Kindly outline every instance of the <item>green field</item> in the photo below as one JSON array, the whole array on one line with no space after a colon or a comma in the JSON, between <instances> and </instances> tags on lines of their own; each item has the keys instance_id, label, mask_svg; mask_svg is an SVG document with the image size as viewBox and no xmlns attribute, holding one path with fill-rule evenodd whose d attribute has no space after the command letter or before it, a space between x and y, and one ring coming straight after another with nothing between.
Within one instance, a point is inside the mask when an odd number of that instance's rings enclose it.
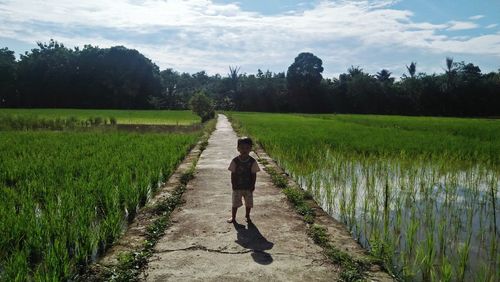
<instances>
[{"instance_id":1,"label":"green field","mask_svg":"<svg viewBox=\"0 0 500 282\"><path fill-rule=\"evenodd\" d=\"M186 125L190 125L200 123L200 118L189 111L146 110L103 110L71 109L0 109L0 119L7 117L18 117L26 119L46 119L51 120L58 119L64 119L73 117L79 120L86 120L97 116L104 119L115 118L118 124L147 124Z\"/></svg>"},{"instance_id":2,"label":"green field","mask_svg":"<svg viewBox=\"0 0 500 282\"><path fill-rule=\"evenodd\" d=\"M319 204L335 218L346 223L353 236L375 256L383 260L387 268L398 277L404 280L481 281L498 281L500 274L499 230L500 214L500 120L354 115L317 115L238 113L228 113L233 122L242 132L256 139L273 158L297 181L302 188L311 192Z\"/></svg>"},{"instance_id":3,"label":"green field","mask_svg":"<svg viewBox=\"0 0 500 282\"><path fill-rule=\"evenodd\" d=\"M139 207L143 206L161 182L167 179L192 146L197 142L202 132L184 133L134 133L112 130L66 131L50 131L46 130L28 131L5 130L0 132L0 235L0 281L59 281L71 278L79 268L84 267L121 235L129 220L133 218ZM86 114L109 113L120 113L117 117L132 117L133 122L146 121L172 121L197 122L186 112L161 112L158 117L144 112L129 114L125 111L81 111L78 116L84 118ZM57 110L51 114L58 116L75 112L71 110ZM47 110L33 110L36 115L47 111L47 117L52 117ZM23 109L22 114L29 115L29 111Z\"/></svg>"},{"instance_id":4,"label":"green field","mask_svg":"<svg viewBox=\"0 0 500 282\"><path fill-rule=\"evenodd\" d=\"M245 128L266 146L273 151L275 144L270 139L282 138L282 142L287 142L279 147L298 147L307 154L298 154L297 158L308 155L310 150L323 154L317 150L318 145L338 149L344 153L357 155L395 157L405 156L410 159L415 157L433 159L451 158L455 161L460 161L464 164L489 163L496 167L500 166L500 120L463 119L453 118L430 118L354 115L302 115L235 113L230 115L244 122Z\"/></svg>"}]
</instances>

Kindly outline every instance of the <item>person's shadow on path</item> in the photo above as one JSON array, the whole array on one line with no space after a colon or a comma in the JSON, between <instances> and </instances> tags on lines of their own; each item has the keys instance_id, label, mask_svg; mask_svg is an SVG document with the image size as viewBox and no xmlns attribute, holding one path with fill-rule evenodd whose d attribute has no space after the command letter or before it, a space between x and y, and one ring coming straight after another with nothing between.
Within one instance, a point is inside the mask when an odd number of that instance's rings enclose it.
<instances>
[{"instance_id":1,"label":"person's shadow on path","mask_svg":"<svg viewBox=\"0 0 500 282\"><path fill-rule=\"evenodd\" d=\"M266 239L260 232L259 230L253 222L248 222L248 228L244 228L246 226L235 222L233 224L237 232L237 239L235 242L242 246L244 248L252 250L251 255L255 262L264 265L268 265L272 263L273 259L271 255L265 251L273 248L274 244Z\"/></svg>"}]
</instances>

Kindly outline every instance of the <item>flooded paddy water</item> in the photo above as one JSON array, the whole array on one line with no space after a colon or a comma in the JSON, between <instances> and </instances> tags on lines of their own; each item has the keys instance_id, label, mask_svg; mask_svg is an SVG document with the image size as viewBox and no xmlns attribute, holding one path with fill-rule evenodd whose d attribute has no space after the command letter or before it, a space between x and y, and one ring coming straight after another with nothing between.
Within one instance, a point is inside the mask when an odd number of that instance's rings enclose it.
<instances>
[{"instance_id":1,"label":"flooded paddy water","mask_svg":"<svg viewBox=\"0 0 500 282\"><path fill-rule=\"evenodd\" d=\"M482 166L464 167L455 167L445 163L432 163L421 160L403 161L371 158L355 160L329 153L321 163L322 167L306 175L302 175L291 168L289 172L298 182L302 188L312 193L317 202L333 217L345 223L355 238L365 247L378 256L390 258L396 273L402 278L414 280L427 280L438 277L447 277L461 280L480 279L481 281L499 277L500 211L500 173ZM285 164L281 162L284 167L294 167Z\"/></svg>"}]
</instances>

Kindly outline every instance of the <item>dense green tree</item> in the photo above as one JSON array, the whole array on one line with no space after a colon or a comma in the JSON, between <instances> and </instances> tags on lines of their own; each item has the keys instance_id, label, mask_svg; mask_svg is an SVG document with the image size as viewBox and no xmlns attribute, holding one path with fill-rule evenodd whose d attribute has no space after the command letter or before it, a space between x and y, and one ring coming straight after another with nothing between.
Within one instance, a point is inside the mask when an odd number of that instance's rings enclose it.
<instances>
[{"instance_id":1,"label":"dense green tree","mask_svg":"<svg viewBox=\"0 0 500 282\"><path fill-rule=\"evenodd\" d=\"M70 49L52 39L48 44L38 42L38 47L23 55L18 65L18 89L21 100L17 106L30 107L66 107L89 108L147 108L151 107L148 96L160 96L161 90L161 83L158 67L136 50L130 49L120 46L103 49L87 45L82 50L78 48Z\"/></svg>"},{"instance_id":2,"label":"dense green tree","mask_svg":"<svg viewBox=\"0 0 500 282\"><path fill-rule=\"evenodd\" d=\"M161 96L151 96L149 102L157 109L177 109L182 108L183 104L181 94L179 87L180 74L172 69L169 68L160 72L161 86Z\"/></svg>"},{"instance_id":3,"label":"dense green tree","mask_svg":"<svg viewBox=\"0 0 500 282\"><path fill-rule=\"evenodd\" d=\"M12 51L7 48L0 48L0 107L6 107L15 106L19 98L16 89L17 67L15 56L13 51Z\"/></svg>"},{"instance_id":4,"label":"dense green tree","mask_svg":"<svg viewBox=\"0 0 500 282\"><path fill-rule=\"evenodd\" d=\"M466 64L463 62L457 63L457 73L458 79L456 88L453 92L453 99L452 103L454 110L449 115L462 116L467 116L474 115L474 113L480 111L483 106L486 106L487 102L485 93L483 89L484 86L481 82L482 75L479 67L474 65L471 63Z\"/></svg>"},{"instance_id":5,"label":"dense green tree","mask_svg":"<svg viewBox=\"0 0 500 282\"><path fill-rule=\"evenodd\" d=\"M457 64L457 70L459 77L460 75L460 80L462 84L473 84L478 82L481 77L481 71L479 67L474 65L471 63L466 64L463 62L461 62Z\"/></svg>"},{"instance_id":6,"label":"dense green tree","mask_svg":"<svg viewBox=\"0 0 500 282\"><path fill-rule=\"evenodd\" d=\"M311 112L318 110L319 102L322 99L320 90L320 86L322 79L323 66L322 65L322 60L313 54L307 52L303 52L298 55L289 67L287 71L287 84L290 100L292 104L292 110L297 111L302 111Z\"/></svg>"},{"instance_id":7,"label":"dense green tree","mask_svg":"<svg viewBox=\"0 0 500 282\"><path fill-rule=\"evenodd\" d=\"M21 102L23 106L32 107L64 107L68 101L74 100L71 96L74 85L72 79L72 75L75 70L75 61L76 57L73 50L66 48L64 45L52 40L48 44L37 42L38 48L32 49L30 53L26 53L22 55L18 66L19 90L21 94Z\"/></svg>"},{"instance_id":8,"label":"dense green tree","mask_svg":"<svg viewBox=\"0 0 500 282\"><path fill-rule=\"evenodd\" d=\"M103 62L101 71L102 77L102 84L109 102L108 105L113 108L146 108L150 106L148 102L148 96L159 96L161 92L161 84L159 68L148 59L136 50L126 48L122 46L116 46L106 50L102 59Z\"/></svg>"},{"instance_id":9,"label":"dense green tree","mask_svg":"<svg viewBox=\"0 0 500 282\"><path fill-rule=\"evenodd\" d=\"M409 80L405 81L409 86L407 87L412 87L412 85L417 84L421 89L418 104L419 114L428 115L439 115L439 113L443 114L450 111L451 103L450 95L448 95L447 91L444 91L442 86L447 84L445 76L429 75L420 78L418 81L414 80L413 81Z\"/></svg>"},{"instance_id":10,"label":"dense green tree","mask_svg":"<svg viewBox=\"0 0 500 282\"><path fill-rule=\"evenodd\" d=\"M323 69L322 64L322 60L311 53L305 52L299 54L295 59L288 69L287 74L287 84L289 88L305 88L317 86L321 82Z\"/></svg>"},{"instance_id":11,"label":"dense green tree","mask_svg":"<svg viewBox=\"0 0 500 282\"><path fill-rule=\"evenodd\" d=\"M348 71L349 73L347 85L347 96L352 105L352 110L357 113L379 113L384 112L385 102L384 92L382 90L382 86L377 79L367 73L363 72L361 68L357 67L355 68L351 67Z\"/></svg>"}]
</instances>

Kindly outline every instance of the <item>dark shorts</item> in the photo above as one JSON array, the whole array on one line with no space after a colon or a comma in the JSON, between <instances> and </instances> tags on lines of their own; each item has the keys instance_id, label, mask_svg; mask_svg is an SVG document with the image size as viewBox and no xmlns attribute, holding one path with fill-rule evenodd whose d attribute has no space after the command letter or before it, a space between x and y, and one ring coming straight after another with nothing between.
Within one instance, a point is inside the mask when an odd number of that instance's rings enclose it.
<instances>
[{"instance_id":1,"label":"dark shorts","mask_svg":"<svg viewBox=\"0 0 500 282\"><path fill-rule=\"evenodd\" d=\"M253 191L249 190L232 190L232 207L235 208L241 207L243 205L242 201L242 197L244 199L245 203L245 207L249 208L253 207Z\"/></svg>"}]
</instances>

